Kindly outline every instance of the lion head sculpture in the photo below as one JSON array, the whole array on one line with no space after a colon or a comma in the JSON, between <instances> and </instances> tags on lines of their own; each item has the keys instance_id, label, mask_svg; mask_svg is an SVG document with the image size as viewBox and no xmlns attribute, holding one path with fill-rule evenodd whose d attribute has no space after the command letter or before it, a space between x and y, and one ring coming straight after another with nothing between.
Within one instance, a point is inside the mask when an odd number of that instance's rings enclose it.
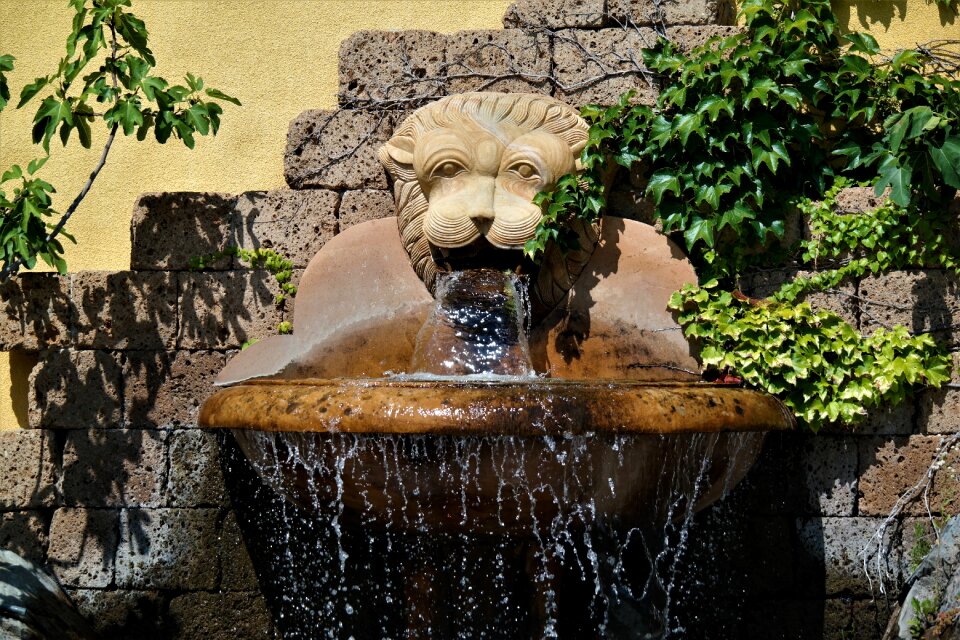
<instances>
[{"instance_id":1,"label":"lion head sculpture","mask_svg":"<svg viewBox=\"0 0 960 640\"><path fill-rule=\"evenodd\" d=\"M532 202L537 193L551 187L562 175L579 170L578 158L588 139L588 125L573 108L548 96L476 92L449 96L417 110L399 126L390 140L379 151L379 158L393 179L401 238L417 274L431 289L438 268L433 256L435 251L455 250L484 241L499 249L519 249L533 236L541 216L540 208Z\"/></svg>"}]
</instances>

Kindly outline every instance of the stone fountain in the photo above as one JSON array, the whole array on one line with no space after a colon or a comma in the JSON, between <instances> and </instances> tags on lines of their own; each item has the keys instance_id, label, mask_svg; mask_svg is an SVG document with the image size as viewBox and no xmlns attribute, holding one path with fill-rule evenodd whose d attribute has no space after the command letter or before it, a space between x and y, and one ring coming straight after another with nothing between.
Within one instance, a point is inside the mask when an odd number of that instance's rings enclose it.
<instances>
[{"instance_id":1,"label":"stone fountain","mask_svg":"<svg viewBox=\"0 0 960 640\"><path fill-rule=\"evenodd\" d=\"M701 382L696 357L666 305L671 293L696 277L679 248L648 225L608 215L601 224L577 228L581 248L565 253L550 247L539 266L524 260L521 248L534 231L541 215L533 197L576 169L589 129L573 108L546 96L470 93L446 97L411 114L379 154L393 181L398 216L364 223L337 235L313 258L300 283L291 336L275 336L255 344L230 361L216 382L225 387L202 406L201 425L232 430L249 461L277 492L308 509L333 511L333 525L363 530L537 538L542 548L603 523L648 531L683 519L719 498L743 477L758 453L765 431L791 428L792 419L775 399L745 389ZM545 603L539 633L555 634L549 609Z\"/></svg>"}]
</instances>

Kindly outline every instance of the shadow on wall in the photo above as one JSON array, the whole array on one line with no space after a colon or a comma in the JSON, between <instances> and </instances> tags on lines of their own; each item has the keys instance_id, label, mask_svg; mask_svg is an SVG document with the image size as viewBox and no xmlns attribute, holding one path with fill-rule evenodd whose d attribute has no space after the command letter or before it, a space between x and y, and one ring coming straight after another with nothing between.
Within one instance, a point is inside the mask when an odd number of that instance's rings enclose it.
<instances>
[{"instance_id":1,"label":"shadow on wall","mask_svg":"<svg viewBox=\"0 0 960 640\"><path fill-rule=\"evenodd\" d=\"M848 2L834 2L833 6L840 23L848 25L851 29L858 28L862 30L876 30L881 25L884 31L890 31L891 27L896 28L894 23L900 23L908 18L908 5L920 4L915 0L884 0L879 2L875 0L856 0ZM940 27L945 27L954 24L957 19L957 13L953 8L937 3ZM852 16L855 11L857 24L852 24ZM923 43L904 43L905 47ZM935 0L922 0L928 4L933 4Z\"/></svg>"}]
</instances>

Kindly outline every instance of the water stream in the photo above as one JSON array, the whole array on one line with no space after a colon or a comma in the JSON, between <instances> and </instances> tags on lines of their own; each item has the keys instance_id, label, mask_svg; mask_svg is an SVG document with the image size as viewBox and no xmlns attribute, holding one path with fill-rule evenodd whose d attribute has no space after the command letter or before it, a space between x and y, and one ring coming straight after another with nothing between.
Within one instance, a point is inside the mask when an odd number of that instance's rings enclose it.
<instances>
[{"instance_id":1,"label":"water stream","mask_svg":"<svg viewBox=\"0 0 960 640\"><path fill-rule=\"evenodd\" d=\"M254 496L237 511L254 531L251 543L270 563L259 568L284 638L684 638L684 624L672 612L678 588L675 571L687 546L696 507L732 487L738 457L754 455L761 439L756 433L676 434L605 434L484 437L317 433L274 433L251 431L236 433L239 445L266 485L233 491ZM526 339L523 289L514 277L482 270L451 275L438 285L438 307L420 332L415 359L417 370L433 376L533 376Z\"/></svg>"}]
</instances>

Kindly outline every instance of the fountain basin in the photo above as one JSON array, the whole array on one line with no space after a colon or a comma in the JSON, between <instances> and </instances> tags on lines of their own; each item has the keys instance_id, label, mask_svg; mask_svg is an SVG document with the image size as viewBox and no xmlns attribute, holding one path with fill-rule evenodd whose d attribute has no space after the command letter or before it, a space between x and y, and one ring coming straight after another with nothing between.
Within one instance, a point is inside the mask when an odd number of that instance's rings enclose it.
<instances>
[{"instance_id":1,"label":"fountain basin","mask_svg":"<svg viewBox=\"0 0 960 640\"><path fill-rule=\"evenodd\" d=\"M320 379L253 381L222 390L203 405L200 426L232 429L243 451L267 483L298 504L317 509L335 509L342 523L416 531L444 530L488 534L530 534L556 523L587 525L598 518L613 518L629 524L661 523L714 502L739 481L754 462L766 432L792 428L793 420L778 400L743 388L700 383L650 383L626 381L511 380L497 381Z\"/></svg>"}]
</instances>

